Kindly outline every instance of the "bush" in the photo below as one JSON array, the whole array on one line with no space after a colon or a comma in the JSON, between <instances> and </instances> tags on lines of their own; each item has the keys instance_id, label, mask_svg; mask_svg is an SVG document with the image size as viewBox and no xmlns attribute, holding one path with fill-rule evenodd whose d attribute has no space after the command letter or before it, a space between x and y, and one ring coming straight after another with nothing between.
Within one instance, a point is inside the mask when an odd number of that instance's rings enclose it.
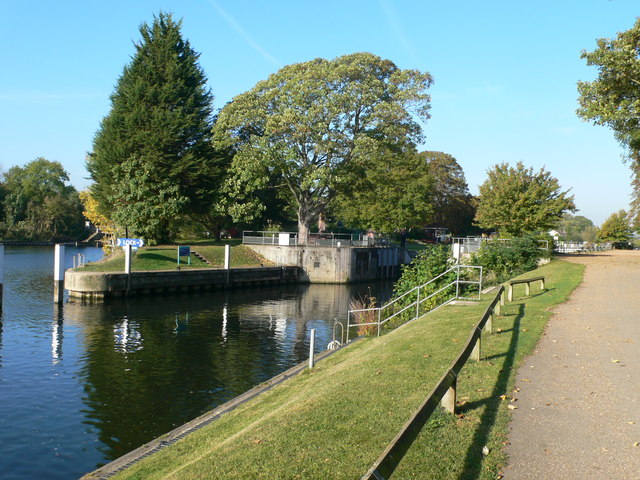
<instances>
[{"instance_id":1,"label":"bush","mask_svg":"<svg viewBox=\"0 0 640 480\"><path fill-rule=\"evenodd\" d=\"M410 291L417 287L423 285L446 271L455 264L450 254L450 247L446 245L436 245L420 252L414 259L411 264L405 265L402 270L401 276L394 286L394 294L392 300L400 297L406 293L411 292L396 303L392 307L383 310L382 316L387 317L411 304L417 300L417 293ZM420 298L425 298L455 280L456 276L455 272L451 272L424 288L420 289ZM421 302L420 309L421 314L428 311L449 298L452 292L448 289L431 298L429 301ZM397 316L387 324L386 329L394 328L408 321L415 316L416 312L413 308L408 310Z\"/></svg>"},{"instance_id":2,"label":"bush","mask_svg":"<svg viewBox=\"0 0 640 480\"><path fill-rule=\"evenodd\" d=\"M484 279L486 284L493 283L501 283L513 277L536 268L540 258L546 255L546 251L541 249L537 239L531 236L513 239L506 241L498 241L496 240L484 242L478 252L472 256L472 264L483 266L485 270Z\"/></svg>"}]
</instances>

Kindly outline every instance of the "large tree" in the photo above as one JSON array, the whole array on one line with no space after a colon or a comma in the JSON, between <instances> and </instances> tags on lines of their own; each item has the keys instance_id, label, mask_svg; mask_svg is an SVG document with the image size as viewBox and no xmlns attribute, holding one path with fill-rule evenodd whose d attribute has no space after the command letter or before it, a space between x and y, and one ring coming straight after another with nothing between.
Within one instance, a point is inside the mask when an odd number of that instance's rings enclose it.
<instances>
[{"instance_id":1,"label":"large tree","mask_svg":"<svg viewBox=\"0 0 640 480\"><path fill-rule=\"evenodd\" d=\"M412 153L407 155L390 154L379 159L371 159L366 166L350 183L346 188L338 193L330 211L335 218L352 227L365 229L372 228L378 231L390 232L404 228L421 227L434 215L433 203L434 179L424 161Z\"/></svg>"},{"instance_id":2,"label":"large tree","mask_svg":"<svg viewBox=\"0 0 640 480\"><path fill-rule=\"evenodd\" d=\"M618 34L616 38L602 38L597 40L597 49L591 52L582 51L582 58L586 59L588 65L598 67L598 77L593 82L578 82L579 100L580 106L577 112L580 117L598 124L610 127L618 140L628 149L628 156L633 176L632 182L633 188L632 214L635 218L636 227L640 227L640 18L638 18L632 28Z\"/></svg>"},{"instance_id":3,"label":"large tree","mask_svg":"<svg viewBox=\"0 0 640 480\"><path fill-rule=\"evenodd\" d=\"M152 243L168 240L172 221L181 215L204 213L209 211L225 169L226 156L213 151L210 139L213 122L212 111L212 95L206 85L207 78L198 63L199 56L181 36L181 22L174 20L170 14L160 13L151 25L143 24L140 28L141 41L135 44L135 54L130 63L126 65L111 97L112 109L103 120L94 140L93 149L87 160L87 167L94 182L91 193L100 206L101 212Z\"/></svg>"},{"instance_id":4,"label":"large tree","mask_svg":"<svg viewBox=\"0 0 640 480\"><path fill-rule=\"evenodd\" d=\"M479 187L479 200L475 220L476 224L483 229L496 230L504 237L515 237L547 231L557 226L564 213L576 210L572 195L568 196L568 191L562 191L557 179L543 168L538 172L534 172L533 168L525 168L521 161L514 168L505 163L496 165L487 172L487 180Z\"/></svg>"},{"instance_id":5,"label":"large tree","mask_svg":"<svg viewBox=\"0 0 640 480\"><path fill-rule=\"evenodd\" d=\"M400 155L412 150L423 134L415 118L427 121L430 104L426 91L431 83L431 75L413 70L401 70L391 62L369 53L356 53L329 60L322 59L286 66L247 92L236 97L221 110L214 129L214 137L219 148L234 148L235 154L232 169L234 177L231 183L237 192L264 188L266 183L276 178L275 184L285 189L283 197L297 209L299 235L304 242L311 224L346 184L374 158L379 158L393 152ZM255 211L260 206L247 201L243 212Z\"/></svg>"},{"instance_id":6,"label":"large tree","mask_svg":"<svg viewBox=\"0 0 640 480\"><path fill-rule=\"evenodd\" d=\"M428 223L433 226L446 228L453 233L461 235L468 232L471 228L475 212L474 200L468 189L468 185L465 178L464 172L453 155L436 151L425 151L418 154L419 158L425 163L429 173L433 178L433 214Z\"/></svg>"},{"instance_id":7,"label":"large tree","mask_svg":"<svg viewBox=\"0 0 640 480\"><path fill-rule=\"evenodd\" d=\"M610 215L601 226L597 236L598 240L602 242L622 243L627 242L632 238L632 231L628 212L621 210Z\"/></svg>"}]
</instances>

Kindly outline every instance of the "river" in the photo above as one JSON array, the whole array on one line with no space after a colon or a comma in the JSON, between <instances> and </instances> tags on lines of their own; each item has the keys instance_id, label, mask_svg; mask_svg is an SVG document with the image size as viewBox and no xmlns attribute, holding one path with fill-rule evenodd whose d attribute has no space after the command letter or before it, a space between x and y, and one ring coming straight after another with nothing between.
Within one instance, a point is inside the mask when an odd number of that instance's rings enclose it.
<instances>
[{"instance_id":1,"label":"river","mask_svg":"<svg viewBox=\"0 0 640 480\"><path fill-rule=\"evenodd\" d=\"M61 307L53 304L53 247L5 247L3 308L0 324L0 479L74 479L219 405L271 377L308 358L310 330L316 328L316 351L324 350L331 340L334 319L345 320L349 297L369 292L385 301L393 288L389 282L352 285L295 285L118 299L92 305L66 301ZM73 255L83 253L90 262L103 256L98 248L66 248L66 266L71 268Z\"/></svg>"}]
</instances>

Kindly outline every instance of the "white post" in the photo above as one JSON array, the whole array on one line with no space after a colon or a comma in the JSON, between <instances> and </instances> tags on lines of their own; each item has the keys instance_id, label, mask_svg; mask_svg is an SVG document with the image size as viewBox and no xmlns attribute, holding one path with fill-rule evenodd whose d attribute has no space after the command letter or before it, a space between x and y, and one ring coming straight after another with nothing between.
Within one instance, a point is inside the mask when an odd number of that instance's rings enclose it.
<instances>
[{"instance_id":1,"label":"white post","mask_svg":"<svg viewBox=\"0 0 640 480\"><path fill-rule=\"evenodd\" d=\"M65 249L64 245L56 244L54 252L54 303L63 304L64 288L64 270Z\"/></svg>"},{"instance_id":2,"label":"white post","mask_svg":"<svg viewBox=\"0 0 640 480\"><path fill-rule=\"evenodd\" d=\"M315 329L311 329L310 346L309 365L309 369L310 369L314 368L315 362L314 354L315 342Z\"/></svg>"},{"instance_id":3,"label":"white post","mask_svg":"<svg viewBox=\"0 0 640 480\"><path fill-rule=\"evenodd\" d=\"M227 269L227 271L230 267L230 245L226 244L225 246L224 261L224 269Z\"/></svg>"},{"instance_id":4,"label":"white post","mask_svg":"<svg viewBox=\"0 0 640 480\"><path fill-rule=\"evenodd\" d=\"M127 244L124 248L125 258L125 271L126 275L131 273L132 253L132 246Z\"/></svg>"},{"instance_id":5,"label":"white post","mask_svg":"<svg viewBox=\"0 0 640 480\"><path fill-rule=\"evenodd\" d=\"M132 246L129 244L124 246L125 258L125 273L127 274L126 287L126 295L128 295L130 291L131 285L131 273L132 267L131 269L132 261Z\"/></svg>"}]
</instances>

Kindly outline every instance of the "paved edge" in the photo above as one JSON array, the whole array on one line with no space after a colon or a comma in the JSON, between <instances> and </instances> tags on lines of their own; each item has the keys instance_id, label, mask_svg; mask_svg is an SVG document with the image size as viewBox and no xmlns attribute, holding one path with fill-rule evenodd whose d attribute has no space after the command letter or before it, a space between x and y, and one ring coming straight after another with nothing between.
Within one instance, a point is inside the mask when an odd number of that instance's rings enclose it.
<instances>
[{"instance_id":1,"label":"paved edge","mask_svg":"<svg viewBox=\"0 0 640 480\"><path fill-rule=\"evenodd\" d=\"M230 400L210 411L178 427L95 470L84 475L80 480L100 480L109 478L165 447L175 443L189 434L211 423L241 405L306 370L309 362L305 361L275 376L263 383ZM320 361L364 338L360 337L334 350L326 350L315 356L316 362Z\"/></svg>"}]
</instances>

